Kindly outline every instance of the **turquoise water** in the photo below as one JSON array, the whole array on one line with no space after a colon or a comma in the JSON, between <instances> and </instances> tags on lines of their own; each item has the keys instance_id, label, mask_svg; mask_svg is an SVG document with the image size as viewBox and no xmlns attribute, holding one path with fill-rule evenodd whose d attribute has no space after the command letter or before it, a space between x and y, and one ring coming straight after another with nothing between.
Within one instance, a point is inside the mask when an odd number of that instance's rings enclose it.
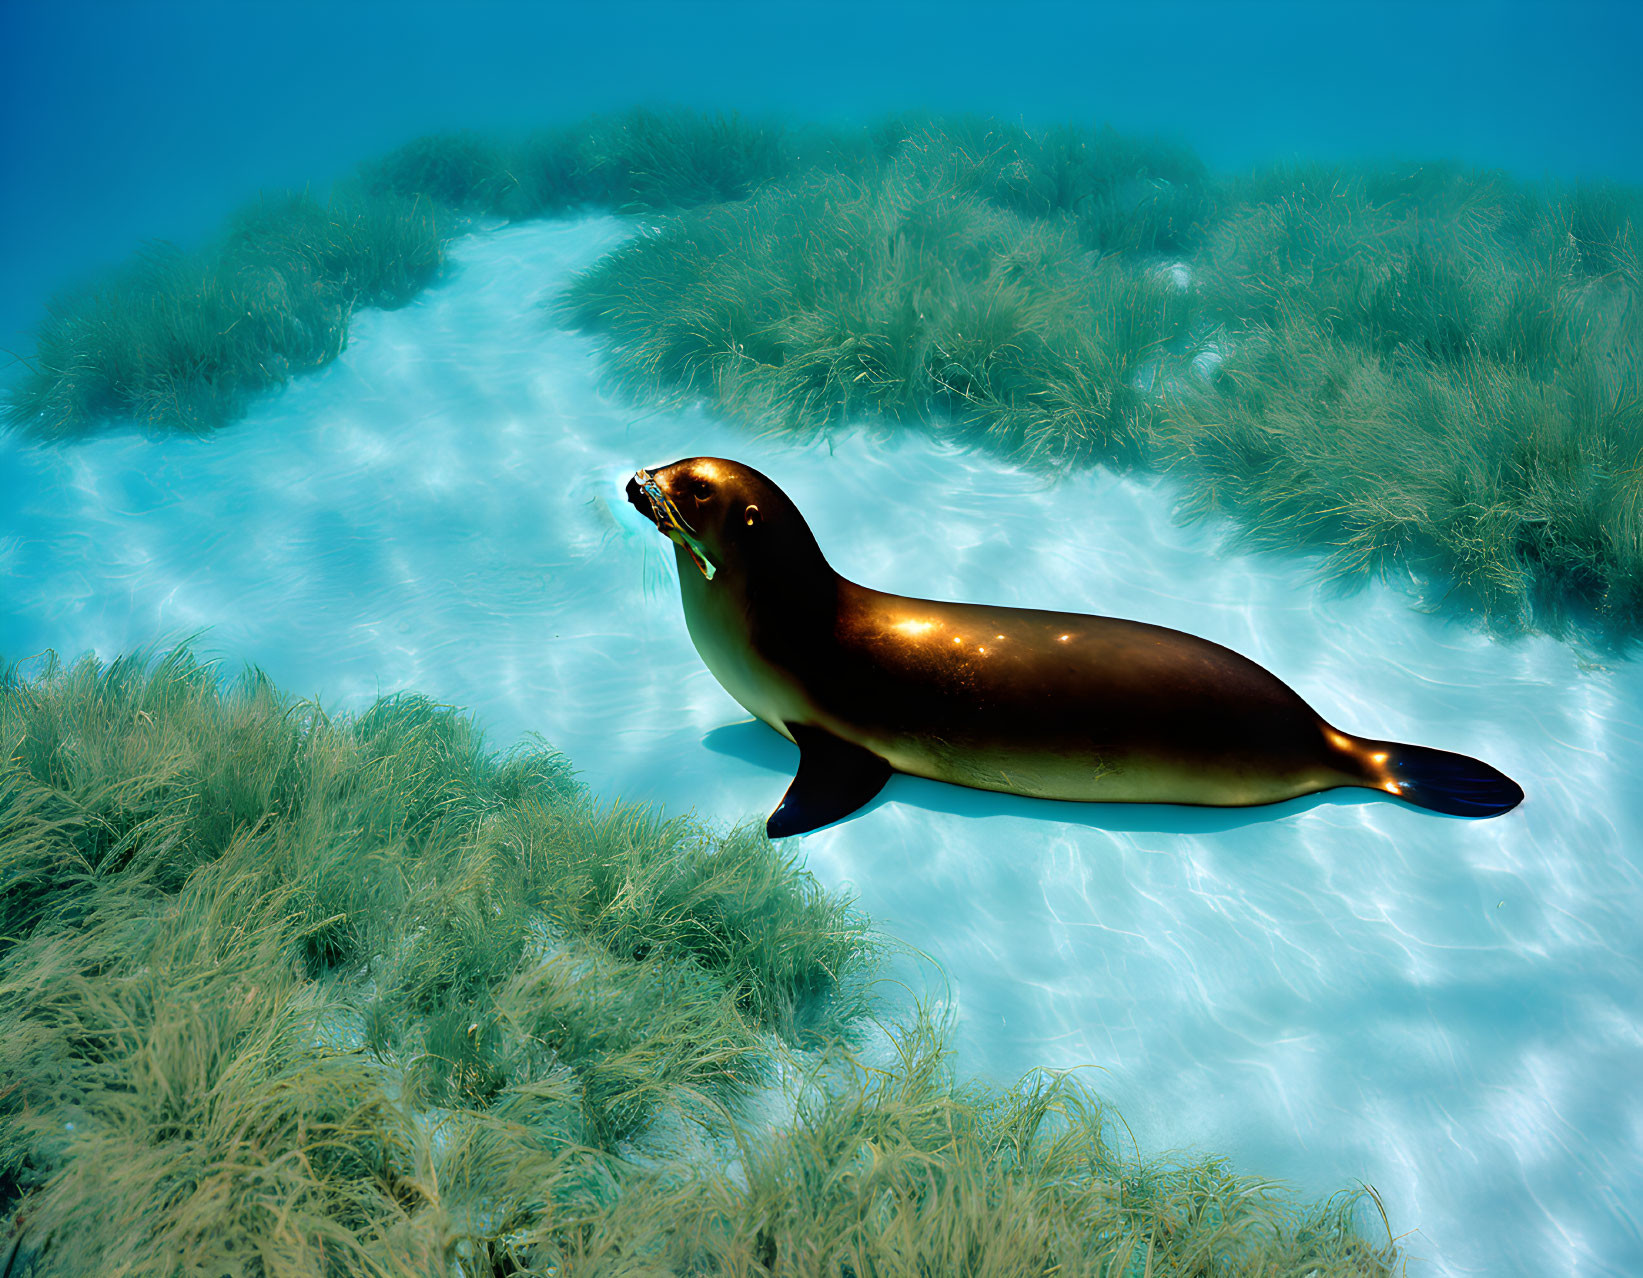
<instances>
[{"instance_id":1,"label":"turquoise water","mask_svg":"<svg viewBox=\"0 0 1643 1278\"><path fill-rule=\"evenodd\" d=\"M946 982L915 966L959 1019L962 1069L1009 1077L1035 1066L1089 1067L1147 1152L1195 1146L1320 1193L1364 1179L1379 1189L1416 1274L1643 1272L1636 1205L1643 1197L1643 935L1638 925L1643 880L1643 667L1593 661L1550 639L1503 643L1419 613L1397 582L1342 597L1321 588L1306 561L1232 551L1220 526L1177 524L1169 485L1090 472L1057 483L916 437L892 443L860 432L808 449L755 440L696 411L644 411L601 389L598 343L553 329L540 303L633 229L614 217L488 230L456 243L449 278L402 311L360 313L339 361L257 402L246 419L207 442L110 438L59 450L0 443L0 571L6 582L0 653L119 651L203 630L202 648L263 666L287 689L345 708L408 687L472 708L498 744L535 731L566 750L597 794L661 802L726 824L764 816L786 787L795 751L745 715L703 668L684 630L668 548L621 500L632 469L702 452L736 456L767 472L793 496L842 574L894 592L1131 616L1204 634L1261 661L1344 729L1478 754L1523 783L1528 800L1504 819L1465 823L1351 793L1247 812L1041 803L896 777L868 810L793 844L822 881L851 887L876 923L937 961Z\"/></svg>"}]
</instances>

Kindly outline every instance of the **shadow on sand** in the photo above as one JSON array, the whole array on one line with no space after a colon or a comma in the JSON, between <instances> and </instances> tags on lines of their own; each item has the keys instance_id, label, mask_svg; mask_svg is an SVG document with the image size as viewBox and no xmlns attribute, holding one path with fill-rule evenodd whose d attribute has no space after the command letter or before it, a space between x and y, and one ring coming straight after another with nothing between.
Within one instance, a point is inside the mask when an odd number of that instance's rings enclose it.
<instances>
[{"instance_id":1,"label":"shadow on sand","mask_svg":"<svg viewBox=\"0 0 1643 1278\"><path fill-rule=\"evenodd\" d=\"M1256 807L1232 808L1165 804L1091 803L1041 799L976 789L895 773L876 798L844 820L854 820L892 802L930 811L975 818L1009 816L1061 822L1110 831L1183 833L1215 833L1285 819L1321 806L1350 806L1399 802L1366 789L1339 789ZM715 728L704 735L703 743L709 750L791 778L798 766L798 747L758 720L746 720Z\"/></svg>"}]
</instances>

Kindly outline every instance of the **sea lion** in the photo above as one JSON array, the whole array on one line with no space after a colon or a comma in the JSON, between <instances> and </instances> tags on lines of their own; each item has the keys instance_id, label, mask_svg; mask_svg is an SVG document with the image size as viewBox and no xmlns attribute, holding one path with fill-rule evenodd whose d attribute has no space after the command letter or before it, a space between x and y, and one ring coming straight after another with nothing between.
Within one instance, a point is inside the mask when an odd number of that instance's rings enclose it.
<instances>
[{"instance_id":1,"label":"sea lion","mask_svg":"<svg viewBox=\"0 0 1643 1278\"><path fill-rule=\"evenodd\" d=\"M1261 666L1216 643L1161 626L1098 616L908 598L854 584L833 571L796 505L764 474L732 460L698 456L634 475L625 488L628 500L674 542L687 629L706 666L739 703L801 748L796 776L766 825L771 838L803 833L844 817L875 797L893 770L972 787L1054 799L1236 806L1267 804L1340 786L1376 789L1439 812L1478 818L1504 813L1523 799L1520 786L1482 761L1441 750L1353 737L1324 722L1294 691Z\"/></svg>"}]
</instances>

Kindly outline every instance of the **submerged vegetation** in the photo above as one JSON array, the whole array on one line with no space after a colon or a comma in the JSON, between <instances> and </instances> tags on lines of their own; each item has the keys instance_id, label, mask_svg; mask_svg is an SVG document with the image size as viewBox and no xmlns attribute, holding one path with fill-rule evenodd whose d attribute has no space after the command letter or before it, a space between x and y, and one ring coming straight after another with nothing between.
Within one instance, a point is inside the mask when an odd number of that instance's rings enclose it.
<instances>
[{"instance_id":1,"label":"submerged vegetation","mask_svg":"<svg viewBox=\"0 0 1643 1278\"><path fill-rule=\"evenodd\" d=\"M163 245L146 252L115 275L53 301L39 327L30 370L11 404L11 417L40 438L81 437L116 417L164 429L203 434L240 413L247 396L335 359L345 344L350 315L356 308L401 306L435 278L443 261L443 234L434 210L424 201L340 192L324 205L306 195L270 198L241 211L222 240L196 254Z\"/></svg>"},{"instance_id":2,"label":"submerged vegetation","mask_svg":"<svg viewBox=\"0 0 1643 1278\"><path fill-rule=\"evenodd\" d=\"M864 921L751 830L721 834L626 806L598 806L545 746L495 756L460 714L409 695L382 700L357 717L332 718L252 675L231 687L180 650L165 658L7 672L0 696L0 1203L15 1273L324 1275L1022 1273L1368 1275L1390 1272L1396 1253L1356 1231L1357 1196L1303 1208L1216 1161L1148 1162L1119 1152L1109 1115L1070 1078L1035 1075L1007 1092L957 1084L928 1022L893 1027L878 1060L861 1044L875 942Z\"/></svg>"},{"instance_id":3,"label":"submerged vegetation","mask_svg":"<svg viewBox=\"0 0 1643 1278\"><path fill-rule=\"evenodd\" d=\"M1096 461L1175 473L1188 511L1226 513L1260 544L1321 550L1334 576L1412 575L1497 630L1596 633L1628 643L1643 625L1643 324L1635 197L1611 190L1532 191L1498 176L1422 169L1361 174L1319 169L1279 169L1240 181L1211 182L1182 163L1094 134L1076 146L1005 132L919 132L865 176L808 175L773 183L749 200L685 213L613 252L575 282L565 306L572 321L611 336L615 373L638 393L707 398L717 410L758 430L802 436L848 420L915 424L993 448L1011 460L1060 468Z\"/></svg>"},{"instance_id":4,"label":"submerged vegetation","mask_svg":"<svg viewBox=\"0 0 1643 1278\"><path fill-rule=\"evenodd\" d=\"M1526 191L1497 176L1421 169L1403 173L1290 172L1250 183L1246 202L1217 225L1200 255L1202 304L1223 337L1226 358L1209 383L1185 378L1162 419L1159 460L1184 471L1189 504L1229 512L1259 542L1319 547L1337 575L1413 570L1496 627L1562 630L1590 621L1619 641L1633 640L1643 623L1643 291L1637 240L1643 205L1632 193L1586 189L1552 193Z\"/></svg>"},{"instance_id":5,"label":"submerged vegetation","mask_svg":"<svg viewBox=\"0 0 1643 1278\"><path fill-rule=\"evenodd\" d=\"M239 416L248 396L333 360L345 346L351 313L359 307L399 307L440 275L446 242L479 215L531 218L589 205L638 212L740 198L794 161L771 132L738 121L641 111L530 137L507 148L464 134L422 139L366 166L322 204L305 193L268 196L238 213L223 236L191 253L160 244L113 274L53 300L35 334L35 349L5 411L10 423L43 440L85 437L114 423L134 422L154 431L210 432Z\"/></svg>"},{"instance_id":6,"label":"submerged vegetation","mask_svg":"<svg viewBox=\"0 0 1643 1278\"><path fill-rule=\"evenodd\" d=\"M1181 335L1186 308L1169 279L1114 258L1088 261L1071 226L1030 220L966 194L915 162L896 162L872 182L837 175L776 187L739 204L706 208L668 231L619 250L577 284L571 299L573 319L611 333L617 365L634 381L709 396L718 408L759 428L805 436L851 420L927 421L938 415L960 433L1013 455L1054 463L1134 456L1149 432L1150 399L1135 383L1145 359Z\"/></svg>"},{"instance_id":7,"label":"submerged vegetation","mask_svg":"<svg viewBox=\"0 0 1643 1278\"><path fill-rule=\"evenodd\" d=\"M858 420L939 429L1029 464L1066 468L1100 461L1178 475L1188 510L1226 513L1258 543L1318 550L1338 576L1406 575L1498 631L1542 630L1631 642L1643 625L1643 312L1638 192L1604 185L1564 189L1438 166L1354 170L1285 165L1239 178L1212 177L1186 148L1099 129L1030 130L983 120L898 117L858 130L791 129L728 118L640 111L508 140L460 134L422 138L368 165L325 206L303 196L264 201L201 253L153 253L112 281L54 303L9 410L16 427L48 439L85 434L114 417L197 432L229 420L249 393L337 355L354 306L399 304L438 274L443 242L478 217L521 219L593 206L646 216L648 231L594 266L562 301L566 316L613 339L615 374L644 394L701 398L756 429L804 437Z\"/></svg>"}]
</instances>

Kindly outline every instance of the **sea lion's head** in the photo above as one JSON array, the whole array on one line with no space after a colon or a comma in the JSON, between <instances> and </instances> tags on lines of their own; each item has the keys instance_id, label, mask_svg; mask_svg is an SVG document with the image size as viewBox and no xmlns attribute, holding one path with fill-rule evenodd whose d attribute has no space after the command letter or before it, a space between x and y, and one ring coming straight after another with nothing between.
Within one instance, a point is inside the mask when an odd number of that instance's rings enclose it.
<instances>
[{"instance_id":1,"label":"sea lion's head","mask_svg":"<svg viewBox=\"0 0 1643 1278\"><path fill-rule=\"evenodd\" d=\"M796 506L770 479L747 465L723 458L693 457L654 469L637 471L626 485L626 499L675 543L709 582L723 572L748 578L771 568L789 574L806 567L825 564L814 538Z\"/></svg>"}]
</instances>

